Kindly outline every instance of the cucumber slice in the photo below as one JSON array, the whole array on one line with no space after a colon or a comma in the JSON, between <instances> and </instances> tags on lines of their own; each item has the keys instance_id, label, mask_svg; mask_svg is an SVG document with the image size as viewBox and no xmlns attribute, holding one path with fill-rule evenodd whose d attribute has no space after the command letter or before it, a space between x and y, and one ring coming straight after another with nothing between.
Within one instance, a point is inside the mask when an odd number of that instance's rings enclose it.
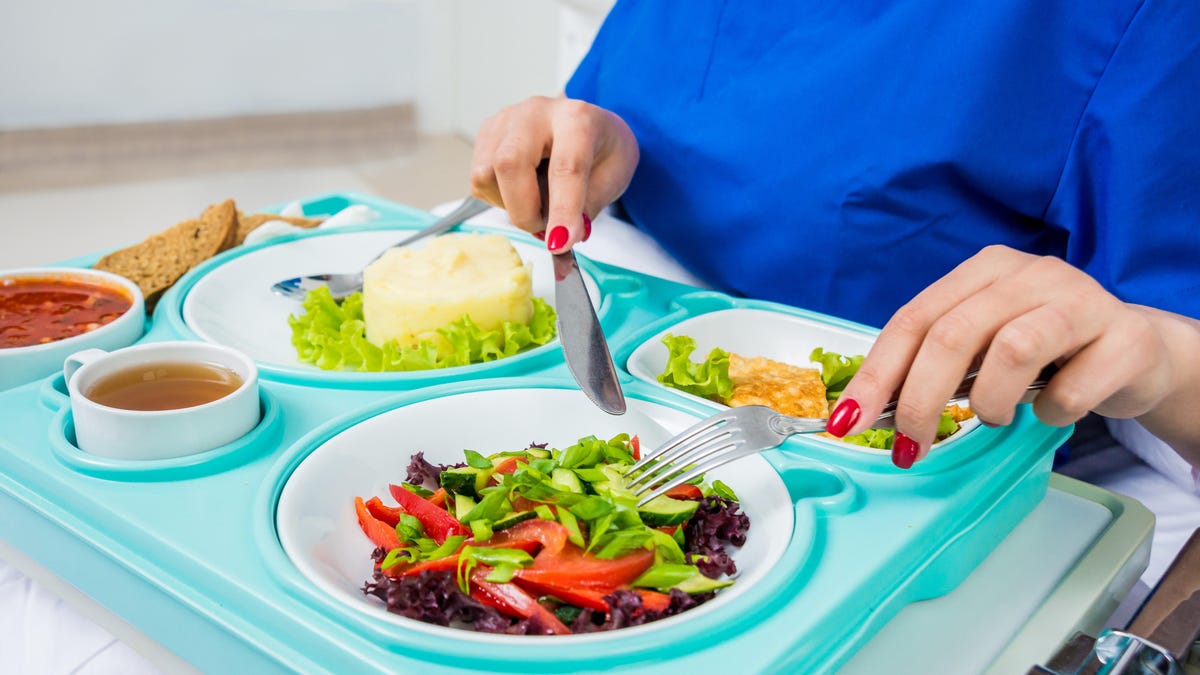
<instances>
[{"instance_id":1,"label":"cucumber slice","mask_svg":"<svg viewBox=\"0 0 1200 675\"><path fill-rule=\"evenodd\" d=\"M718 590L722 588L730 586L734 583L733 580L720 580L712 579L698 572L680 583L676 587L685 592L691 594L698 594Z\"/></svg>"},{"instance_id":2,"label":"cucumber slice","mask_svg":"<svg viewBox=\"0 0 1200 675\"><path fill-rule=\"evenodd\" d=\"M694 515L699 505L697 501L675 499L664 495L656 497L638 508L638 513L644 523L651 527L658 527L683 524Z\"/></svg>"},{"instance_id":3,"label":"cucumber slice","mask_svg":"<svg viewBox=\"0 0 1200 675\"><path fill-rule=\"evenodd\" d=\"M454 498L455 517L461 521L476 505L476 500L470 496L462 494L456 494Z\"/></svg>"},{"instance_id":4,"label":"cucumber slice","mask_svg":"<svg viewBox=\"0 0 1200 675\"><path fill-rule=\"evenodd\" d=\"M581 480L572 470L563 468L555 468L552 472L551 479L551 483L560 488L567 491L579 494L584 494L585 490Z\"/></svg>"},{"instance_id":5,"label":"cucumber slice","mask_svg":"<svg viewBox=\"0 0 1200 675\"><path fill-rule=\"evenodd\" d=\"M477 480L481 470L470 467L462 467L443 471L439 479L440 485L449 493L466 495L472 497L478 497Z\"/></svg>"},{"instance_id":6,"label":"cucumber slice","mask_svg":"<svg viewBox=\"0 0 1200 675\"><path fill-rule=\"evenodd\" d=\"M513 526L521 522L535 518L537 515L534 510L524 511L511 513L493 523L492 528L494 532L503 530Z\"/></svg>"}]
</instances>

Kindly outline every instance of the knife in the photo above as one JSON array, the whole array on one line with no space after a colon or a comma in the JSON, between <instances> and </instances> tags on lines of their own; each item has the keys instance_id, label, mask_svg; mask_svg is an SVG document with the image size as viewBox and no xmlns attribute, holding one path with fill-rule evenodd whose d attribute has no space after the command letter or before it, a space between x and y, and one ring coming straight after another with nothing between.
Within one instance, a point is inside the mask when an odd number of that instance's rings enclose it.
<instances>
[{"instance_id":1,"label":"knife","mask_svg":"<svg viewBox=\"0 0 1200 675\"><path fill-rule=\"evenodd\" d=\"M602 410L615 416L626 413L626 403L606 341L594 309L574 253L569 250L564 253L552 255L555 275L555 294L558 334L568 368L587 397Z\"/></svg>"}]
</instances>

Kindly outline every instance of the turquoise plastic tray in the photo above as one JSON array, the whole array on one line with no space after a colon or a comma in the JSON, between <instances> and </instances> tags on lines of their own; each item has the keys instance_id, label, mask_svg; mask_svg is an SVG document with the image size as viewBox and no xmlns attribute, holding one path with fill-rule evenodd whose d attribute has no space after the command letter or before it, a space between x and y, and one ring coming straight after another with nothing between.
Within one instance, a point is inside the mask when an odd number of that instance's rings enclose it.
<instances>
[{"instance_id":1,"label":"turquoise plastic tray","mask_svg":"<svg viewBox=\"0 0 1200 675\"><path fill-rule=\"evenodd\" d=\"M954 588L1045 495L1053 452L1071 431L1041 426L1026 408L1004 429L972 429L952 453L936 454L907 472L892 468L889 458L797 436L764 456L779 473L792 501L794 529L776 533L751 530L750 536L787 536L784 558L760 582L718 610L653 631L568 646L537 637L484 646L458 631L432 636L384 624L325 595L297 571L280 546L273 518L278 497L292 470L326 439L381 412L430 398L511 386L576 389L558 349L550 348L525 358L445 371L371 376L329 375L261 364L263 423L239 442L201 455L173 460L132 462L93 457L76 449L61 375L0 392L0 537L202 670L218 672L377 672L403 673L663 671L785 673L833 671L907 603L944 594ZM683 319L730 308L764 309L870 335L869 328L803 310L705 291L581 259L602 294L599 313L628 397L670 406L701 418L713 408L634 378L623 368L633 350L650 337ZM185 294L205 273L257 247L232 250L196 268L163 297L143 340L196 339L180 315ZM413 230L432 220L426 213L361 194L330 194L302 200L306 214L332 213L352 204L367 204L384 216L365 229Z\"/></svg>"}]
</instances>

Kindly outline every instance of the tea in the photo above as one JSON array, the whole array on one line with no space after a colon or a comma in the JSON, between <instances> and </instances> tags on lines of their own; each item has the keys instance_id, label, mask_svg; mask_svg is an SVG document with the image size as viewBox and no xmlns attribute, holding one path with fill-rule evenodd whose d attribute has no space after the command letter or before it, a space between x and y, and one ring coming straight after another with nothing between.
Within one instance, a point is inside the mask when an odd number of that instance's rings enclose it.
<instances>
[{"instance_id":1,"label":"tea","mask_svg":"<svg viewBox=\"0 0 1200 675\"><path fill-rule=\"evenodd\" d=\"M132 366L112 373L101 378L84 393L86 397L100 405L134 411L149 411L172 410L193 407L216 401L236 391L243 383L242 378L232 370L215 364L199 362L158 362Z\"/></svg>"}]
</instances>

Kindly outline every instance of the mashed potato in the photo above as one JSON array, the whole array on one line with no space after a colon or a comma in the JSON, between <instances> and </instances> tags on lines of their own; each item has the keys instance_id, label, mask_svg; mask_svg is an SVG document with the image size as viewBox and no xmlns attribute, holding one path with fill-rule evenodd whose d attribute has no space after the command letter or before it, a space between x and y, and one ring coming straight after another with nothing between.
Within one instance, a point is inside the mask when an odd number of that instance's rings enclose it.
<instances>
[{"instance_id":1,"label":"mashed potato","mask_svg":"<svg viewBox=\"0 0 1200 675\"><path fill-rule=\"evenodd\" d=\"M391 249L364 270L363 307L367 339L378 346L393 339L408 347L428 339L439 345L443 339L436 331L466 315L483 330L499 329L505 321L528 323L533 313L531 265L522 260L507 238L496 234L450 234L432 239L424 248Z\"/></svg>"}]
</instances>

